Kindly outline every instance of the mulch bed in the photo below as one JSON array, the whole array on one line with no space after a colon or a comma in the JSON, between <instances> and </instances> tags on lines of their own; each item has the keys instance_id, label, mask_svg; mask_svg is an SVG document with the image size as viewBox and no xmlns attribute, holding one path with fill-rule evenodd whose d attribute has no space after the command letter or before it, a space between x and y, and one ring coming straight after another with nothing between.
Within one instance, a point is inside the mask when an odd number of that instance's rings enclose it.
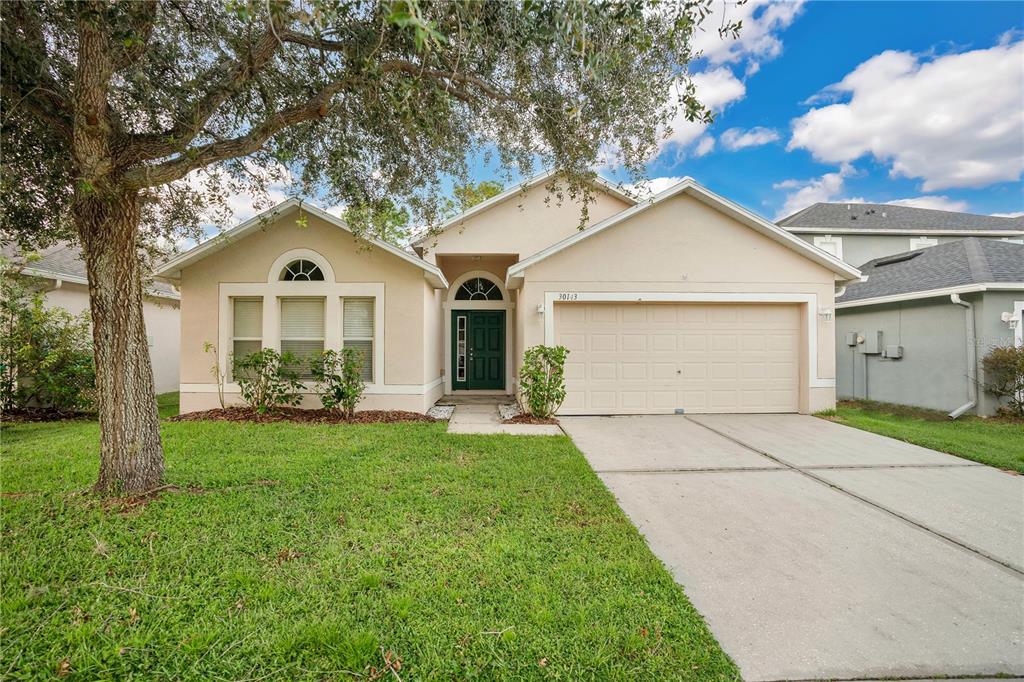
<instances>
[{"instance_id":1,"label":"mulch bed","mask_svg":"<svg viewBox=\"0 0 1024 682\"><path fill-rule=\"evenodd\" d=\"M290 407L278 408L262 415L252 407L229 407L189 413L168 418L167 421L214 421L268 423L286 422L320 424L355 424L417 422L433 422L438 420L420 413L396 410L370 410L356 412L353 418L347 420L340 412L323 409L305 409Z\"/></svg>"},{"instance_id":2,"label":"mulch bed","mask_svg":"<svg viewBox=\"0 0 1024 682\"><path fill-rule=\"evenodd\" d=\"M503 424L526 424L549 425L555 425L559 424L558 420L553 418L539 418L529 414L524 413L508 419L503 420Z\"/></svg>"},{"instance_id":3,"label":"mulch bed","mask_svg":"<svg viewBox=\"0 0 1024 682\"><path fill-rule=\"evenodd\" d=\"M0 421L7 423L49 422L70 420L95 419L97 414L80 411L70 410L61 410L49 408L23 408L4 411L0 416Z\"/></svg>"}]
</instances>

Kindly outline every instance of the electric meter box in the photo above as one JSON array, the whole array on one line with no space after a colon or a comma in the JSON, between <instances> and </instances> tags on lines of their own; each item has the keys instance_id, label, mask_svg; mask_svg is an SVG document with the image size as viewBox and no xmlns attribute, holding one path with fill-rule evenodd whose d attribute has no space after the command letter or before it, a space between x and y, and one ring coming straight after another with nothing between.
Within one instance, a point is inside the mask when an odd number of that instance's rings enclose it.
<instances>
[{"instance_id":1,"label":"electric meter box","mask_svg":"<svg viewBox=\"0 0 1024 682\"><path fill-rule=\"evenodd\" d=\"M861 348L861 352L864 354L881 354L883 347L883 335L882 331L876 331L874 332L868 332L864 334L865 341Z\"/></svg>"}]
</instances>

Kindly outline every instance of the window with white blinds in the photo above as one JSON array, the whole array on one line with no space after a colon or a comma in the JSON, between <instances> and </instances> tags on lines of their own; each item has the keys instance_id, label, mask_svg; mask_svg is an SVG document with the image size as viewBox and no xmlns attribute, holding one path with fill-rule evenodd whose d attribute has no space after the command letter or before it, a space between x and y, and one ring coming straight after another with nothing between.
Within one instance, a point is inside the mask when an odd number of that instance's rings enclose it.
<instances>
[{"instance_id":1,"label":"window with white blinds","mask_svg":"<svg viewBox=\"0 0 1024 682\"><path fill-rule=\"evenodd\" d=\"M232 377L236 374L234 363L252 353L262 350L262 317L263 299L258 297L251 298L232 298L232 329L231 344L232 364Z\"/></svg>"},{"instance_id":2,"label":"window with white blinds","mask_svg":"<svg viewBox=\"0 0 1024 682\"><path fill-rule=\"evenodd\" d=\"M363 362L361 370L361 375L364 381L372 383L374 374L373 360L374 352L375 298L370 297L346 297L341 299L343 308L342 325L343 347L356 349L361 352Z\"/></svg>"},{"instance_id":3,"label":"window with white blinds","mask_svg":"<svg viewBox=\"0 0 1024 682\"><path fill-rule=\"evenodd\" d=\"M280 349L282 354L290 353L296 357L296 361L292 368L303 379L313 378L309 365L311 360L324 351L324 298L302 298L280 298Z\"/></svg>"}]
</instances>

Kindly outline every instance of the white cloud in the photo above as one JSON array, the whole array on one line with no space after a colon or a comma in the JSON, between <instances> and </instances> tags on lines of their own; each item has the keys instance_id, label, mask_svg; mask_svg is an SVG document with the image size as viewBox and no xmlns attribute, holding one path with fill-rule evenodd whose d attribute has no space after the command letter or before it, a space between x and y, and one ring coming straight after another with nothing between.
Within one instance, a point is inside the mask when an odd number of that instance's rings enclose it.
<instances>
[{"instance_id":1,"label":"white cloud","mask_svg":"<svg viewBox=\"0 0 1024 682\"><path fill-rule=\"evenodd\" d=\"M1000 213L994 213L990 215L997 217L1005 217L1009 218L1024 217L1024 211L1020 212Z\"/></svg>"},{"instance_id":2,"label":"white cloud","mask_svg":"<svg viewBox=\"0 0 1024 682\"><path fill-rule=\"evenodd\" d=\"M696 157L701 157L711 152L715 146L715 138L710 135L705 135L697 142L693 154Z\"/></svg>"},{"instance_id":3,"label":"white cloud","mask_svg":"<svg viewBox=\"0 0 1024 682\"><path fill-rule=\"evenodd\" d=\"M717 114L724 110L727 106L743 98L746 92L746 87L733 73L728 67L720 67L709 71L700 72L692 75L691 79L694 85L697 99L706 107ZM674 144L682 148L692 143L703 135L707 125L703 123L687 121L681 108L670 124L671 132L662 142L663 146ZM673 94L673 98L678 98L680 85Z\"/></svg>"},{"instance_id":4,"label":"white cloud","mask_svg":"<svg viewBox=\"0 0 1024 682\"><path fill-rule=\"evenodd\" d=\"M937 210L956 212L965 212L968 208L968 202L963 200L955 200L943 195L927 195L917 197L894 200L885 202L887 204Z\"/></svg>"},{"instance_id":5,"label":"white cloud","mask_svg":"<svg viewBox=\"0 0 1024 682\"><path fill-rule=\"evenodd\" d=\"M891 166L891 175L922 179L924 192L953 187L977 187L1021 178L1024 167L1024 41L1010 42L1015 36L1007 33L995 47L932 58L907 52L886 51L862 63L840 82L826 88L816 99L849 98L844 102L816 108L794 120L789 149L805 148L818 160L835 163L850 162L867 155Z\"/></svg>"},{"instance_id":6,"label":"white cloud","mask_svg":"<svg viewBox=\"0 0 1024 682\"><path fill-rule=\"evenodd\" d=\"M720 141L726 149L734 151L749 147L765 145L780 140L780 134L774 129L762 127L755 127L748 130L737 128L730 128L721 134Z\"/></svg>"},{"instance_id":7,"label":"white cloud","mask_svg":"<svg viewBox=\"0 0 1024 682\"><path fill-rule=\"evenodd\" d=\"M744 59L748 59L747 76L755 74L761 64L778 56L782 51L782 43L774 34L787 28L802 11L803 0L776 2L768 0L752 0L744 4L718 1L712 3L710 14L701 24L694 36L693 48L702 52L704 57L713 65L739 62ZM737 39L731 36L721 37L717 30L724 25L738 20L743 22Z\"/></svg>"},{"instance_id":8,"label":"white cloud","mask_svg":"<svg viewBox=\"0 0 1024 682\"><path fill-rule=\"evenodd\" d=\"M827 173L819 177L806 180L790 179L774 184L772 189L781 190L792 190L787 194L783 205L776 217L777 220L792 214L815 203L833 201L843 191L845 179L854 173L854 169L848 164L843 164L838 171Z\"/></svg>"},{"instance_id":9,"label":"white cloud","mask_svg":"<svg viewBox=\"0 0 1024 682\"><path fill-rule=\"evenodd\" d=\"M681 182L684 178L680 176L664 176L649 179L640 183L623 185L623 188L628 192L640 197L648 197L661 192Z\"/></svg>"}]
</instances>

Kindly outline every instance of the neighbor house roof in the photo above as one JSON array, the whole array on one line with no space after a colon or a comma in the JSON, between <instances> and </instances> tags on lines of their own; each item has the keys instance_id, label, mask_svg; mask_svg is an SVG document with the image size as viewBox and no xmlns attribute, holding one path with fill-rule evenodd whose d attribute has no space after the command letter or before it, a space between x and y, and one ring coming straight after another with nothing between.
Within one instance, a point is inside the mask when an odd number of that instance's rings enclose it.
<instances>
[{"instance_id":1,"label":"neighbor house roof","mask_svg":"<svg viewBox=\"0 0 1024 682\"><path fill-rule=\"evenodd\" d=\"M331 225L351 233L351 231L343 220L317 207L296 198L291 198L230 229L159 265L156 271L157 276L173 279L179 278L182 269L225 248L230 244L256 231L271 221L292 212L300 209L321 219ZM424 271L424 276L434 287L444 289L448 287L448 282L439 268L396 246L372 237L362 237L365 241L393 255Z\"/></svg>"},{"instance_id":2,"label":"neighbor house roof","mask_svg":"<svg viewBox=\"0 0 1024 682\"><path fill-rule=\"evenodd\" d=\"M813 232L850 233L911 234L917 235L940 234L1003 235L1024 234L1024 216L1012 218L954 212L886 204L846 203L817 203L778 221L778 225L792 232L805 233Z\"/></svg>"},{"instance_id":3,"label":"neighbor house roof","mask_svg":"<svg viewBox=\"0 0 1024 682\"><path fill-rule=\"evenodd\" d=\"M685 179L650 198L570 236L520 261L509 268L507 276L507 284L513 286L522 281L524 271L531 266L579 242L625 221L674 196L685 193L735 219L767 237L793 250L836 273L843 280L858 279L861 275L859 270L830 254L789 233L785 230L704 187L691 178Z\"/></svg>"},{"instance_id":4,"label":"neighbor house roof","mask_svg":"<svg viewBox=\"0 0 1024 682\"><path fill-rule=\"evenodd\" d=\"M453 226L459 225L471 217L487 210L512 198L520 195L539 184L547 182L557 174L558 170L550 170L534 176L514 185L500 193L476 205L446 221L435 231L430 232L411 242L414 248L419 247ZM599 176L595 176L592 183L595 188L617 198L626 203L632 205L637 204L637 198L624 191L616 184Z\"/></svg>"},{"instance_id":5,"label":"neighbor house roof","mask_svg":"<svg viewBox=\"0 0 1024 682\"><path fill-rule=\"evenodd\" d=\"M921 249L875 259L861 266L865 281L849 285L842 296L836 299L836 307L851 307L857 305L869 305L990 289L1024 289L1024 245L1001 241L971 237Z\"/></svg>"},{"instance_id":6,"label":"neighbor house roof","mask_svg":"<svg viewBox=\"0 0 1024 682\"><path fill-rule=\"evenodd\" d=\"M88 285L87 272L80 247L70 242L62 242L37 252L40 258L31 260L19 271L24 275ZM167 282L153 281L146 284L146 293L151 296L177 300L181 298L177 290ZM12 246L8 246L3 249L4 256L11 258L20 258L22 255L20 251Z\"/></svg>"}]
</instances>

